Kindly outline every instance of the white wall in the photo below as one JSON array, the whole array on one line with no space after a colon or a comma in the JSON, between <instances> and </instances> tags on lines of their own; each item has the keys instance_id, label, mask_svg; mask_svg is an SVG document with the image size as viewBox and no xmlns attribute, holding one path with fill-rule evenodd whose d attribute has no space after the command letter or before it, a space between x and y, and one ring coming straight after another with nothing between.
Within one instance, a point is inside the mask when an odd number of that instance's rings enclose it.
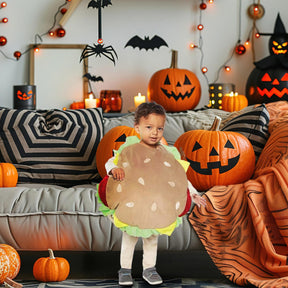
<instances>
[{"instance_id":1,"label":"white wall","mask_svg":"<svg viewBox=\"0 0 288 288\"><path fill-rule=\"evenodd\" d=\"M90 74L104 77L104 82L93 83L94 92L99 95L100 90L106 89L110 90L117 89L121 90L124 102L122 112L126 112L133 104L133 96L140 92L146 96L147 86L150 78L154 72L170 66L171 48L179 51L178 67L192 70L199 78L202 89L202 95L198 107L208 104L209 95L208 90L208 83L214 83L219 68L230 56L239 37L239 4L242 3L241 16L241 39L244 43L252 26L252 21L247 15L247 8L254 1L242 0L215 0L214 4L208 6L202 13L202 22L205 28L202 32L204 57L202 62L209 70L205 78L200 70L200 64L201 54L199 50L191 50L188 45L191 41L198 44L199 40L199 31L194 27L198 25L200 12L199 5L202 1L190 0L112 0L113 5L103 9L103 37L105 46L112 45L117 52L119 58L115 66L107 58L89 57ZM13 85L27 84L29 80L29 53L24 54L19 61L14 61L13 53L17 50L24 52L30 44L35 43L35 35L47 32L52 25L54 16L59 6L66 1L58 0L43 1L35 0L6 0L8 6L0 10L0 19L7 16L9 20L7 24L0 23L0 34L6 37L8 41L0 50L13 60L7 59L0 53L0 106L13 108ZM97 43L98 33L98 22L97 9L86 8L90 0L83 0L65 26L66 36L62 38L52 38L48 36L43 36L43 44L90 44ZM233 68L231 74L221 71L217 82L234 83L239 94L244 94L247 79L253 68L253 59L258 60L269 55L268 44L269 37L263 37L255 40L255 55L253 55L251 45L243 56L235 54L228 64ZM264 0L260 2L265 8L265 16L256 22L258 28L261 32L272 33L278 11L288 32L288 18L284 13L287 7L287 0ZM133 35L150 36L157 34L168 43L169 47L146 51L124 46ZM41 99L42 106L51 106L51 98L43 99L38 92L37 99ZM51 83L51 93L57 94L57 87ZM66 75L58 75L67 79L69 75L69 70ZM67 105L77 99L72 97ZM55 101L55 108L62 108Z\"/></svg>"}]
</instances>

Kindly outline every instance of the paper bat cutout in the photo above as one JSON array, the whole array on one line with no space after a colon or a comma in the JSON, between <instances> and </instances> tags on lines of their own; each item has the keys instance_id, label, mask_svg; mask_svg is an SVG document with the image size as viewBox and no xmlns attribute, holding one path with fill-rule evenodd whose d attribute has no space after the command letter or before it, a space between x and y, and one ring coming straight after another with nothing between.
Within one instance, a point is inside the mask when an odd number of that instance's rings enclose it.
<instances>
[{"instance_id":1,"label":"paper bat cutout","mask_svg":"<svg viewBox=\"0 0 288 288\"><path fill-rule=\"evenodd\" d=\"M90 73L87 73L82 76L85 77L90 80L96 82L102 81L102 82L104 81L102 77L100 76L96 77L95 75L91 75Z\"/></svg>"},{"instance_id":2,"label":"paper bat cutout","mask_svg":"<svg viewBox=\"0 0 288 288\"><path fill-rule=\"evenodd\" d=\"M166 46L168 47L167 43L160 37L156 35L150 39L149 40L149 35L147 38L145 35L144 39L143 39L136 35L129 40L125 46L125 48L128 46L130 46L134 48L138 47L140 51L141 49L150 50L148 49L154 50L155 48L159 48L158 49L162 46Z\"/></svg>"},{"instance_id":3,"label":"paper bat cutout","mask_svg":"<svg viewBox=\"0 0 288 288\"><path fill-rule=\"evenodd\" d=\"M91 0L88 5L88 9L90 7L94 8L98 8L97 9L101 7L103 8L108 6L111 5L112 5L111 0L102 0L104 1L98 0ZM101 3L102 1L102 5Z\"/></svg>"}]
</instances>

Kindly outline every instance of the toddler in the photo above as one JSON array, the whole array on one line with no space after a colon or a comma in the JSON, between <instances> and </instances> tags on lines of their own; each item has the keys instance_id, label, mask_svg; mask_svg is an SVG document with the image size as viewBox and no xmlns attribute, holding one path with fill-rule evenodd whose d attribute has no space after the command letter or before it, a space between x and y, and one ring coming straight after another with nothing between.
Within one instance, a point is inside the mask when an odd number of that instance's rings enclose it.
<instances>
[{"instance_id":1,"label":"toddler","mask_svg":"<svg viewBox=\"0 0 288 288\"><path fill-rule=\"evenodd\" d=\"M120 285L132 286L133 282L131 272L134 249L139 237L142 238L143 244L143 279L151 285L158 285L163 282L161 277L156 270L156 264L158 236L162 234L171 235L173 231L181 222L181 217L188 212L192 201L199 206L206 204L205 199L200 196L186 177L185 166L188 170L188 162L182 160L177 149L160 143L163 136L166 114L163 107L155 103L143 103L136 108L134 126L141 139L136 136L127 137L126 142L119 149L116 155L108 160L105 166L108 176L100 183L98 192L104 206L104 215L112 215L114 225L123 231L120 259L121 268L118 273Z\"/></svg>"}]
</instances>

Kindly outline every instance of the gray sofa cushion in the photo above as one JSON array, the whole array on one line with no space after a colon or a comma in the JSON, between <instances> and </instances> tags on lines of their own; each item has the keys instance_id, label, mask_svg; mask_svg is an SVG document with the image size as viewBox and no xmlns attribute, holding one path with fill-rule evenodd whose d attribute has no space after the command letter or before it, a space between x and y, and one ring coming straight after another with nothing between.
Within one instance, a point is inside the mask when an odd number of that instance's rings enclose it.
<instances>
[{"instance_id":1,"label":"gray sofa cushion","mask_svg":"<svg viewBox=\"0 0 288 288\"><path fill-rule=\"evenodd\" d=\"M121 246L121 241L122 233L109 219L100 212L95 195L96 191L96 185L84 185L67 188L53 185L31 184L20 184L16 187L8 188L0 188L0 243L6 243L12 246L18 250L46 250L51 247L54 250L95 251L119 251ZM189 222L187 216L183 216L183 224L176 228L171 237L161 235L159 241L159 250L181 251L186 250L196 250L203 249L199 239L196 235ZM141 250L141 240L136 245L137 250Z\"/></svg>"}]
</instances>

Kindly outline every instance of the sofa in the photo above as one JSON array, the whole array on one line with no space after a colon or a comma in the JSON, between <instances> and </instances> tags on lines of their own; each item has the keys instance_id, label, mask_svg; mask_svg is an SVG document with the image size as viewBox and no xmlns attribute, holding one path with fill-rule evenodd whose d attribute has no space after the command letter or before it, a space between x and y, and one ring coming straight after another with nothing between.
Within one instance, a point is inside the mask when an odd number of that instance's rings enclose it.
<instances>
[{"instance_id":1,"label":"sofa","mask_svg":"<svg viewBox=\"0 0 288 288\"><path fill-rule=\"evenodd\" d=\"M119 114L103 114L100 108L72 110L17 110L5 108L0 108L0 161L13 163L18 171L18 183L16 187L0 187L0 243L9 244L19 251L20 255L26 256L33 252L37 251L37 257L45 254L49 247L61 255L73 255L73 252L82 252L86 255L91 252L106 255L111 252L119 253L121 242L121 232L113 226L110 220L101 214L95 195L96 191L96 185L102 179L97 172L97 164L95 158L97 147L104 135L112 128L122 125L133 127L133 113ZM222 119L221 130L237 131L248 137L258 158L269 136L268 128L269 122L269 114L264 104L256 106L249 106L240 111L230 112L205 107L201 109L174 113L167 113L167 119L164 131L164 137L169 145L173 145L179 136L185 132L190 130L210 128L216 115ZM204 257L206 262L210 259L189 220L192 206L188 214L183 217L183 224L174 231L171 237L161 235L159 239L159 251L182 255L183 262L192 251L197 253L194 269L201 268L197 259ZM205 263L204 269L208 267L213 270L213 264ZM136 252L141 250L140 240L136 247ZM171 263L169 259L163 258L168 267ZM186 276L192 275L187 272ZM76 261L76 266L80 263Z\"/></svg>"}]
</instances>

